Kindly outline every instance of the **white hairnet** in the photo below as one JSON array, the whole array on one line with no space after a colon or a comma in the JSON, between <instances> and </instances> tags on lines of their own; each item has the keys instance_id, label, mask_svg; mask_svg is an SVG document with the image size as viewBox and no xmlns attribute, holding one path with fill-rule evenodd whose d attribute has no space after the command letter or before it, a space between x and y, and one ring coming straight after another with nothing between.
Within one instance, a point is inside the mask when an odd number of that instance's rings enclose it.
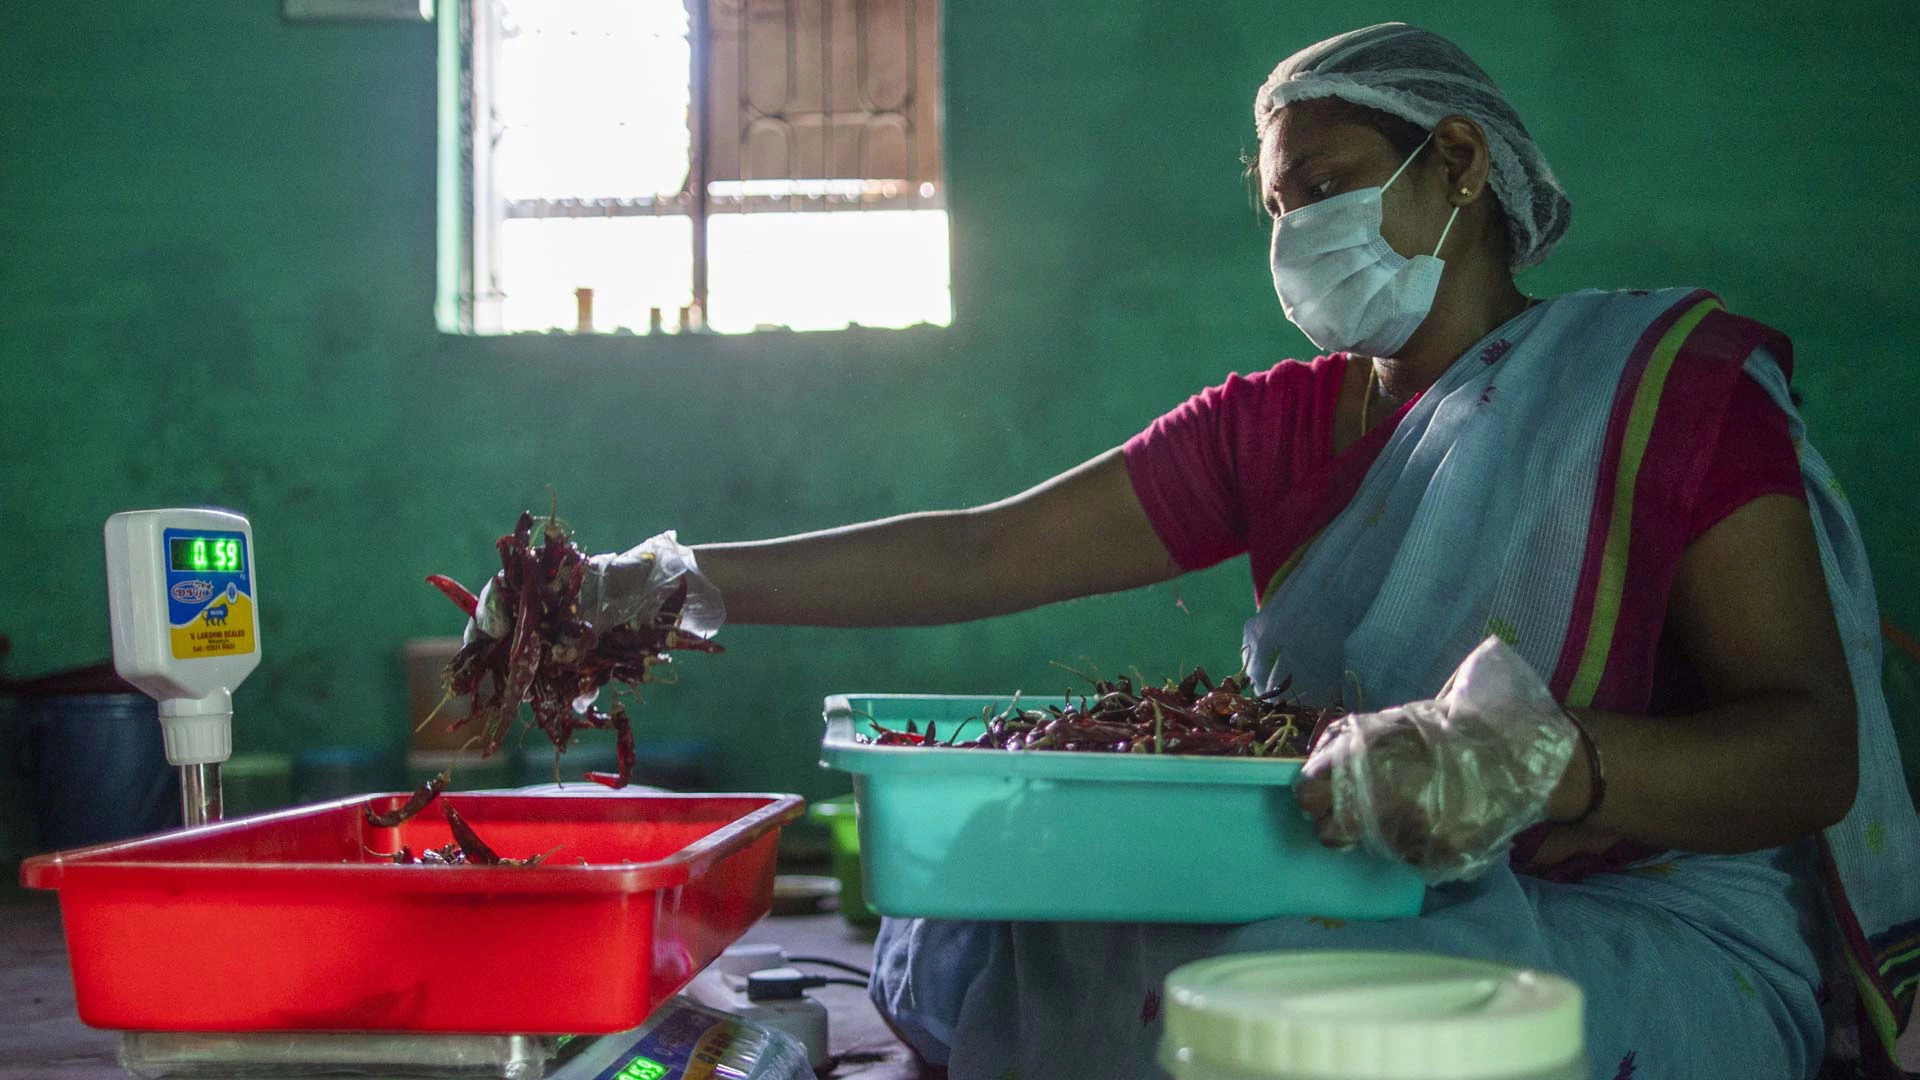
<instances>
[{"instance_id":1,"label":"white hairnet","mask_svg":"<svg viewBox=\"0 0 1920 1080\"><path fill-rule=\"evenodd\" d=\"M1261 89L1255 103L1256 125L1263 137L1277 110L1292 102L1333 97L1396 116L1429 130L1449 114L1474 119L1486 136L1491 157L1490 184L1506 218L1513 244L1512 263L1516 271L1540 263L1568 228L1572 204L1527 130L1488 74L1454 44L1439 35L1401 23L1387 23L1345 33L1302 49L1278 65Z\"/></svg>"}]
</instances>

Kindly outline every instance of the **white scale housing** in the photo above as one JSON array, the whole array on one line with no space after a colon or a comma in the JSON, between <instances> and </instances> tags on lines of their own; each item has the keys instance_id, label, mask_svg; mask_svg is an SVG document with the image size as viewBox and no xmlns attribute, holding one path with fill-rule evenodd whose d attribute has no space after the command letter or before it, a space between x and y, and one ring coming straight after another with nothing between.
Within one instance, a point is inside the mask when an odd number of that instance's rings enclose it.
<instances>
[{"instance_id":1,"label":"white scale housing","mask_svg":"<svg viewBox=\"0 0 1920 1080\"><path fill-rule=\"evenodd\" d=\"M251 526L243 515L212 509L161 509L115 513L105 525L108 585L115 668L121 676L157 700L168 760L182 769L182 793L186 822L190 827L220 817L219 767L231 754L231 693L254 669L261 659Z\"/></svg>"}]
</instances>

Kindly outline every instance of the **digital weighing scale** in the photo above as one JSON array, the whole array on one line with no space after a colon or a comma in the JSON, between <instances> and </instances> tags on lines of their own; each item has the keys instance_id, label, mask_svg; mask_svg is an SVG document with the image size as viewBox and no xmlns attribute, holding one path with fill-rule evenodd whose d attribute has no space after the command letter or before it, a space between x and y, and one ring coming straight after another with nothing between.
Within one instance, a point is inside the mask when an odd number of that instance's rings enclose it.
<instances>
[{"instance_id":1,"label":"digital weighing scale","mask_svg":"<svg viewBox=\"0 0 1920 1080\"><path fill-rule=\"evenodd\" d=\"M222 824L220 765L231 756L232 691L259 665L261 650L255 557L250 523L238 513L204 507L118 512L104 526L114 665L120 676L157 700L167 759L181 770L184 834L217 845L216 830L247 829L247 822ZM367 1031L123 1031L119 1058L124 1068L142 1078L301 1077L305 1076L536 1078L546 1075L584 1080L691 1080L695 1077L782 1080L812 1075L798 1045L749 1021L678 998L665 1001L639 1029L572 1042L549 1036ZM756 875L770 879L778 826L801 812L798 799L784 796L787 803L763 813L755 836L770 830ZM58 880L57 855L30 860L24 877ZM132 864L143 858L133 851L160 838L148 838L93 857ZM98 910L88 924L68 927L70 957L76 938L98 930ZM645 948L631 962L643 975L656 958ZM191 870L192 860L178 853L160 858ZM609 872L638 873L646 867L628 863ZM76 863L90 858L83 850L69 856Z\"/></svg>"},{"instance_id":2,"label":"digital weighing scale","mask_svg":"<svg viewBox=\"0 0 1920 1080\"><path fill-rule=\"evenodd\" d=\"M284 1034L125 1033L120 1053L121 1066L144 1080L338 1080L343 1077L419 1080L728 1080L811 1080L815 1075L804 1048L789 1036L684 997L669 999L645 1025L630 1031L594 1038L568 1039L520 1036L290 1033Z\"/></svg>"}]
</instances>

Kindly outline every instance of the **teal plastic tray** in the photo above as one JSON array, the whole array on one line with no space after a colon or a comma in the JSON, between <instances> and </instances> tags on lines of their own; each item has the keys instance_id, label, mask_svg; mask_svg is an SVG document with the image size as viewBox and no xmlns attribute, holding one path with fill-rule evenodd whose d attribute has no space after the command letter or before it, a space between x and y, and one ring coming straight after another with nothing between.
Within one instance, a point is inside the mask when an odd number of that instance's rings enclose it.
<instances>
[{"instance_id":1,"label":"teal plastic tray","mask_svg":"<svg viewBox=\"0 0 1920 1080\"><path fill-rule=\"evenodd\" d=\"M1300 760L1220 758L875 746L855 741L871 719L892 728L935 721L943 743L958 724L961 741L980 732L982 708L1003 709L1009 697L858 694L826 698L822 764L853 774L867 903L885 915L998 920L1239 923L1292 914L1374 920L1418 914L1424 883L1405 865L1354 851L1335 852L1320 845L1290 791Z\"/></svg>"}]
</instances>

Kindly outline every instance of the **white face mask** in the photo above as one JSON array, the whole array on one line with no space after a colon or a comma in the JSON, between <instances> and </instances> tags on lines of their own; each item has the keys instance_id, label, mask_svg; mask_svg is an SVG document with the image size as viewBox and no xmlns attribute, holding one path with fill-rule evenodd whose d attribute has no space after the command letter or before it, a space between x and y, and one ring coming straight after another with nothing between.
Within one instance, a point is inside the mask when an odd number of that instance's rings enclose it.
<instances>
[{"instance_id":1,"label":"white face mask","mask_svg":"<svg viewBox=\"0 0 1920 1080\"><path fill-rule=\"evenodd\" d=\"M1410 259L1394 251L1381 234L1383 194L1426 145L1424 141L1383 186L1354 190L1284 214L1274 221L1271 250L1272 277L1286 316L1321 349L1388 357L1403 346L1429 313L1445 266L1437 256L1458 213L1456 206L1432 255L1417 255Z\"/></svg>"}]
</instances>

